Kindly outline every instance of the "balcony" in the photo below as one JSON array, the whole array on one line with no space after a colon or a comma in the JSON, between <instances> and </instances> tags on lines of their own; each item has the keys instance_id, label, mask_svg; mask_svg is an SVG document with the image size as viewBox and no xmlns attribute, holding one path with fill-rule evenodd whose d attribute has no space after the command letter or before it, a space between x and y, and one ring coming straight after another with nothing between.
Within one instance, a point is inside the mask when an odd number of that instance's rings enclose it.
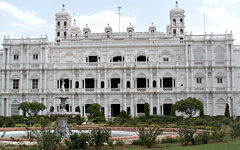
<instances>
[{"instance_id":1,"label":"balcony","mask_svg":"<svg viewBox=\"0 0 240 150\"><path fill-rule=\"evenodd\" d=\"M174 89L171 87L167 87L163 88L163 91L172 91Z\"/></svg>"},{"instance_id":2,"label":"balcony","mask_svg":"<svg viewBox=\"0 0 240 150\"><path fill-rule=\"evenodd\" d=\"M11 92L14 93L19 93L19 89L12 89Z\"/></svg>"},{"instance_id":3,"label":"balcony","mask_svg":"<svg viewBox=\"0 0 240 150\"><path fill-rule=\"evenodd\" d=\"M31 91L29 92L34 93L38 93L39 91L39 89L31 89Z\"/></svg>"},{"instance_id":4,"label":"balcony","mask_svg":"<svg viewBox=\"0 0 240 150\"><path fill-rule=\"evenodd\" d=\"M120 91L120 88L111 88L111 91Z\"/></svg>"},{"instance_id":5,"label":"balcony","mask_svg":"<svg viewBox=\"0 0 240 150\"><path fill-rule=\"evenodd\" d=\"M94 91L94 88L85 88L86 93L87 92L91 92Z\"/></svg>"},{"instance_id":6,"label":"balcony","mask_svg":"<svg viewBox=\"0 0 240 150\"><path fill-rule=\"evenodd\" d=\"M139 92L143 92L146 91L146 88L137 88L138 93Z\"/></svg>"},{"instance_id":7,"label":"balcony","mask_svg":"<svg viewBox=\"0 0 240 150\"><path fill-rule=\"evenodd\" d=\"M216 88L216 91L225 91L227 89L223 87L221 88Z\"/></svg>"}]
</instances>

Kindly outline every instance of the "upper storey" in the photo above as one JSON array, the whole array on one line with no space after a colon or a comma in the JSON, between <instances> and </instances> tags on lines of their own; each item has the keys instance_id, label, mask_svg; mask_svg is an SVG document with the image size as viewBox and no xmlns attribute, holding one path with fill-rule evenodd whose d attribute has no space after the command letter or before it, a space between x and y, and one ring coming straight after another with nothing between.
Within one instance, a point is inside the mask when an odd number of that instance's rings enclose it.
<instances>
[{"instance_id":1,"label":"upper storey","mask_svg":"<svg viewBox=\"0 0 240 150\"><path fill-rule=\"evenodd\" d=\"M153 39L155 38L164 40L165 39L175 39L175 38L183 40L184 35L185 31L185 26L184 22L185 16L185 10L181 8L178 7L178 3L176 0L176 7L170 10L170 23L167 27L167 32L165 33L161 32L157 32L157 27L152 24L148 29L148 32L134 32L134 27L130 24L127 28L127 32L114 32L109 24L104 28L104 32L102 33L91 33L91 30L87 23L85 28L84 26L83 28L83 32L81 35L81 29L76 24L76 20L74 20L73 26L71 23L71 17L67 11L65 10L65 6L63 5L62 11L56 13L56 37L55 39L57 43L64 42L83 40L95 40L116 39L120 40L123 39L146 39Z\"/></svg>"}]
</instances>

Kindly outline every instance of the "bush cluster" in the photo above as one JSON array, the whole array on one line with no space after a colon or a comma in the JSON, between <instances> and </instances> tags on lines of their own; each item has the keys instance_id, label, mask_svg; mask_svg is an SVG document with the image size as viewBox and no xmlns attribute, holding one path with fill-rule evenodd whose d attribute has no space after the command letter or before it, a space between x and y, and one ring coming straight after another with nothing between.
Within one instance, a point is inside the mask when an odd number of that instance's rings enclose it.
<instances>
[{"instance_id":1,"label":"bush cluster","mask_svg":"<svg viewBox=\"0 0 240 150\"><path fill-rule=\"evenodd\" d=\"M114 142L110 141L111 134L111 130L105 129L96 128L96 129L91 130L91 132L90 133L86 133L81 131L79 133L75 133L71 135L70 136L69 140L65 142L66 145L68 149L72 150L75 149L88 149L89 146L94 146L96 150L97 149L101 149L104 145L105 142L113 148L113 143Z\"/></svg>"}]
</instances>

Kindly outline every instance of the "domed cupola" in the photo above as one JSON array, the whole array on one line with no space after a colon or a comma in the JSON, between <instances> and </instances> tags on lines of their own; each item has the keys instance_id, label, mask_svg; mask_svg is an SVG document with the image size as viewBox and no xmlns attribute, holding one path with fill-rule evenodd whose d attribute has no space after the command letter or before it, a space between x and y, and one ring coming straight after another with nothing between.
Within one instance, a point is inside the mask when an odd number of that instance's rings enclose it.
<instances>
[{"instance_id":1,"label":"domed cupola","mask_svg":"<svg viewBox=\"0 0 240 150\"><path fill-rule=\"evenodd\" d=\"M171 9L170 14L170 23L167 27L167 33L174 36L183 36L185 31L185 20L184 22L185 16L185 10L181 8L179 8L178 3L178 1L176 1L176 5L175 8Z\"/></svg>"},{"instance_id":2,"label":"domed cupola","mask_svg":"<svg viewBox=\"0 0 240 150\"><path fill-rule=\"evenodd\" d=\"M152 23L150 27L149 25L149 33L153 33L152 34L156 32L156 26Z\"/></svg>"},{"instance_id":3,"label":"domed cupola","mask_svg":"<svg viewBox=\"0 0 240 150\"><path fill-rule=\"evenodd\" d=\"M185 12L186 11L182 8L179 8L178 5L178 1L176 1L176 7L172 9L171 8L170 15L173 14L184 14Z\"/></svg>"},{"instance_id":4,"label":"domed cupola","mask_svg":"<svg viewBox=\"0 0 240 150\"><path fill-rule=\"evenodd\" d=\"M89 38L88 37L91 32L91 30L88 26L88 24L85 25L87 26L83 28L83 33L85 38Z\"/></svg>"},{"instance_id":5,"label":"domed cupola","mask_svg":"<svg viewBox=\"0 0 240 150\"><path fill-rule=\"evenodd\" d=\"M134 28L131 24L131 22L127 28L127 32L129 36L133 36L132 35L134 31Z\"/></svg>"},{"instance_id":6,"label":"domed cupola","mask_svg":"<svg viewBox=\"0 0 240 150\"><path fill-rule=\"evenodd\" d=\"M62 11L56 12L55 16L58 17L71 16L69 14L65 9L65 5L63 3Z\"/></svg>"},{"instance_id":7,"label":"domed cupola","mask_svg":"<svg viewBox=\"0 0 240 150\"><path fill-rule=\"evenodd\" d=\"M104 28L105 33L108 39L109 37L110 39L110 37L112 33L112 27L109 26L109 23L108 26Z\"/></svg>"},{"instance_id":8,"label":"domed cupola","mask_svg":"<svg viewBox=\"0 0 240 150\"><path fill-rule=\"evenodd\" d=\"M71 36L72 38L76 38L80 36L81 32L81 30L79 26L77 26L76 21L74 18L74 22L72 26L71 27Z\"/></svg>"}]
</instances>

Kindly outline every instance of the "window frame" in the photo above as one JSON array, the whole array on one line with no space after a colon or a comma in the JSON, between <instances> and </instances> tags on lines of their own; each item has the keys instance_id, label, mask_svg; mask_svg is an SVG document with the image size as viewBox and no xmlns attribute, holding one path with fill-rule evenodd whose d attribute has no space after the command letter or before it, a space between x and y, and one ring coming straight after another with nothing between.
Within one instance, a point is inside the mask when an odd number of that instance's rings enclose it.
<instances>
[{"instance_id":1,"label":"window frame","mask_svg":"<svg viewBox=\"0 0 240 150\"><path fill-rule=\"evenodd\" d=\"M32 89L38 89L38 83L39 83L38 79L32 79Z\"/></svg>"},{"instance_id":2,"label":"window frame","mask_svg":"<svg viewBox=\"0 0 240 150\"><path fill-rule=\"evenodd\" d=\"M34 53L36 54L33 54L33 60L38 60L38 54Z\"/></svg>"},{"instance_id":3,"label":"window frame","mask_svg":"<svg viewBox=\"0 0 240 150\"><path fill-rule=\"evenodd\" d=\"M20 60L19 59L19 55L18 54L14 54L13 56L13 60L16 61Z\"/></svg>"},{"instance_id":4,"label":"window frame","mask_svg":"<svg viewBox=\"0 0 240 150\"><path fill-rule=\"evenodd\" d=\"M202 78L200 77L196 77L196 84L202 84Z\"/></svg>"},{"instance_id":5,"label":"window frame","mask_svg":"<svg viewBox=\"0 0 240 150\"><path fill-rule=\"evenodd\" d=\"M13 79L13 82L12 83L13 89L19 89L19 79Z\"/></svg>"},{"instance_id":6,"label":"window frame","mask_svg":"<svg viewBox=\"0 0 240 150\"><path fill-rule=\"evenodd\" d=\"M217 82L218 84L222 84L223 82L223 77L217 77Z\"/></svg>"}]
</instances>

